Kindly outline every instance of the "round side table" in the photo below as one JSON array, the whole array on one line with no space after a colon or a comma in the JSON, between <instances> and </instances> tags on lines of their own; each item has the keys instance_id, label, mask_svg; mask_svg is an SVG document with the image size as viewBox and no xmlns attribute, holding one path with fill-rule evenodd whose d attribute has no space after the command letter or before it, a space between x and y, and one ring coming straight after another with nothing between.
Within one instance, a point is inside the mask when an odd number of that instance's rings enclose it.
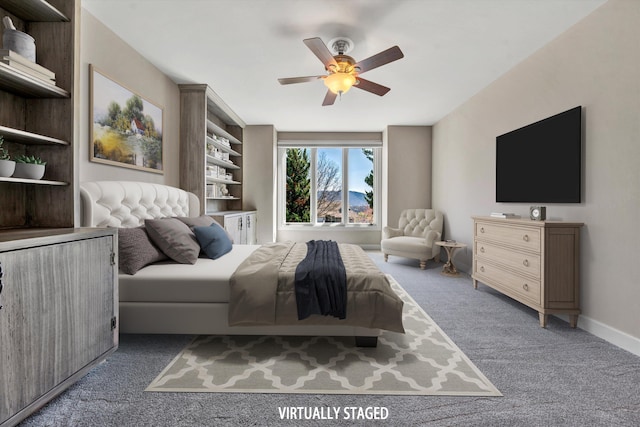
<instances>
[{"instance_id":1,"label":"round side table","mask_svg":"<svg viewBox=\"0 0 640 427\"><path fill-rule=\"evenodd\" d=\"M444 247L447 253L448 259L443 268L441 274L454 277L459 275L459 274L453 262L453 258L454 252L458 249L467 247L467 245L463 243L456 242L438 241L436 245Z\"/></svg>"}]
</instances>

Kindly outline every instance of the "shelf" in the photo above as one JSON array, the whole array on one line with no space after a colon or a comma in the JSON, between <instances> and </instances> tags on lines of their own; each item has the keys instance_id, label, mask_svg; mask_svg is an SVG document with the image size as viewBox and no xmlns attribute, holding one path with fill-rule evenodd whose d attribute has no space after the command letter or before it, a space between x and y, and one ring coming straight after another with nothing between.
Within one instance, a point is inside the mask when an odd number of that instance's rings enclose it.
<instances>
[{"instance_id":1,"label":"shelf","mask_svg":"<svg viewBox=\"0 0 640 427\"><path fill-rule=\"evenodd\" d=\"M2 126L0 126L0 135L2 135L7 142L11 142L34 145L46 145L50 144L55 145L62 145L69 146L69 142L47 136Z\"/></svg>"},{"instance_id":2,"label":"shelf","mask_svg":"<svg viewBox=\"0 0 640 427\"><path fill-rule=\"evenodd\" d=\"M207 130L210 132L222 137L229 139L230 143L239 145L243 143L235 137L230 134L225 130L211 121L207 119Z\"/></svg>"},{"instance_id":3,"label":"shelf","mask_svg":"<svg viewBox=\"0 0 640 427\"><path fill-rule=\"evenodd\" d=\"M65 186L70 185L66 182L58 181L42 180L38 180L19 178L4 177L0 177L0 182L20 183L27 184L47 185L52 186Z\"/></svg>"},{"instance_id":4,"label":"shelf","mask_svg":"<svg viewBox=\"0 0 640 427\"><path fill-rule=\"evenodd\" d=\"M206 183L208 184L219 183L224 184L237 185L242 184L241 182L216 178L208 176L206 176Z\"/></svg>"},{"instance_id":5,"label":"shelf","mask_svg":"<svg viewBox=\"0 0 640 427\"><path fill-rule=\"evenodd\" d=\"M220 143L208 136L206 136L206 138L207 142L212 144L217 148L223 151L228 153L232 156L241 156L241 154L226 146Z\"/></svg>"},{"instance_id":6,"label":"shelf","mask_svg":"<svg viewBox=\"0 0 640 427\"><path fill-rule=\"evenodd\" d=\"M228 169L230 169L237 170L241 168L233 163L222 160L210 155L206 155L206 160L208 164L212 164L227 168ZM2 133L0 128L0 134Z\"/></svg>"},{"instance_id":7,"label":"shelf","mask_svg":"<svg viewBox=\"0 0 640 427\"><path fill-rule=\"evenodd\" d=\"M4 63L0 62L0 89L25 97L52 98L66 98L70 97L69 92L52 84L46 82L14 68Z\"/></svg>"},{"instance_id":8,"label":"shelf","mask_svg":"<svg viewBox=\"0 0 640 427\"><path fill-rule=\"evenodd\" d=\"M225 201L230 200L240 200L240 198L236 197L206 197L206 200L221 200Z\"/></svg>"},{"instance_id":9,"label":"shelf","mask_svg":"<svg viewBox=\"0 0 640 427\"><path fill-rule=\"evenodd\" d=\"M45 0L0 0L0 7L26 21L55 22L70 22L69 18Z\"/></svg>"}]
</instances>

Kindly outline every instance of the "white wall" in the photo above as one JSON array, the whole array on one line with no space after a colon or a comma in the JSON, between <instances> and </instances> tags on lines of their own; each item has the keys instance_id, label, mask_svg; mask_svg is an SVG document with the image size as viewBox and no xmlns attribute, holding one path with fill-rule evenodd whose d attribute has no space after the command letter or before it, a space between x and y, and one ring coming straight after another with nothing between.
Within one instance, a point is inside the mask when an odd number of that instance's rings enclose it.
<instances>
[{"instance_id":1,"label":"white wall","mask_svg":"<svg viewBox=\"0 0 640 427\"><path fill-rule=\"evenodd\" d=\"M495 136L578 105L583 105L584 159L583 203L578 204L547 204L547 218L585 222L581 237L581 307L583 312L578 325L640 355L640 287L634 269L639 258L640 224L638 216L640 201L640 52L640 2L631 0L610 0L590 15L497 80L435 125L433 136L433 204L443 210L448 237L472 245L471 215L486 215L493 211L509 211L528 216L528 204L495 204ZM468 251L457 257L458 265L469 269L472 254Z\"/></svg>"},{"instance_id":2,"label":"white wall","mask_svg":"<svg viewBox=\"0 0 640 427\"><path fill-rule=\"evenodd\" d=\"M180 106L179 89L173 82L86 10L82 8L81 19L80 66L79 70L80 82L80 134L77 160L79 181L106 180L130 180L160 183L175 186L179 186L179 122ZM90 108L89 101L90 93L89 64L92 64L112 79L150 101L164 108L163 129L163 162L164 174L160 174L96 163L89 161L89 154L91 137L90 132Z\"/></svg>"}]
</instances>

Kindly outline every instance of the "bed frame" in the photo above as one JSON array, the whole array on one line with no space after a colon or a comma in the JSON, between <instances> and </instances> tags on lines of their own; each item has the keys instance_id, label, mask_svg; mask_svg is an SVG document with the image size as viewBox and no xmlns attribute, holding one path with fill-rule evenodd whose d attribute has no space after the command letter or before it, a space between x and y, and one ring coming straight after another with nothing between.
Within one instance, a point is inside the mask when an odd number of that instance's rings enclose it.
<instances>
[{"instance_id":1,"label":"bed frame","mask_svg":"<svg viewBox=\"0 0 640 427\"><path fill-rule=\"evenodd\" d=\"M379 330L359 327L332 325L252 326L228 326L228 303L204 302L133 302L121 300L119 304L120 328L121 333L185 334L236 335L354 336L358 346L376 346ZM83 227L136 227L144 224L144 219L178 216L199 216L200 208L200 200L194 194L174 187L152 183L125 181L96 181L82 183L80 187L81 209L81 223ZM127 275L119 274L120 278L128 279ZM205 260L214 262L219 260Z\"/></svg>"}]
</instances>

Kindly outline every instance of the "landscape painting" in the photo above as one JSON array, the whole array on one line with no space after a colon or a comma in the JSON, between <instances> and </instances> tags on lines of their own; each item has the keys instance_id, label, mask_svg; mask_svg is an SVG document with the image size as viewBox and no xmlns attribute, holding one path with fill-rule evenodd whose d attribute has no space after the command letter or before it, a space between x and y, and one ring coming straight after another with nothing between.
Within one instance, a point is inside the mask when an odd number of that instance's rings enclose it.
<instances>
[{"instance_id":1,"label":"landscape painting","mask_svg":"<svg viewBox=\"0 0 640 427\"><path fill-rule=\"evenodd\" d=\"M90 65L91 87L91 137L90 160L96 162L148 171L156 173L163 173L163 164L162 160L163 148L163 109L114 81Z\"/></svg>"}]
</instances>

